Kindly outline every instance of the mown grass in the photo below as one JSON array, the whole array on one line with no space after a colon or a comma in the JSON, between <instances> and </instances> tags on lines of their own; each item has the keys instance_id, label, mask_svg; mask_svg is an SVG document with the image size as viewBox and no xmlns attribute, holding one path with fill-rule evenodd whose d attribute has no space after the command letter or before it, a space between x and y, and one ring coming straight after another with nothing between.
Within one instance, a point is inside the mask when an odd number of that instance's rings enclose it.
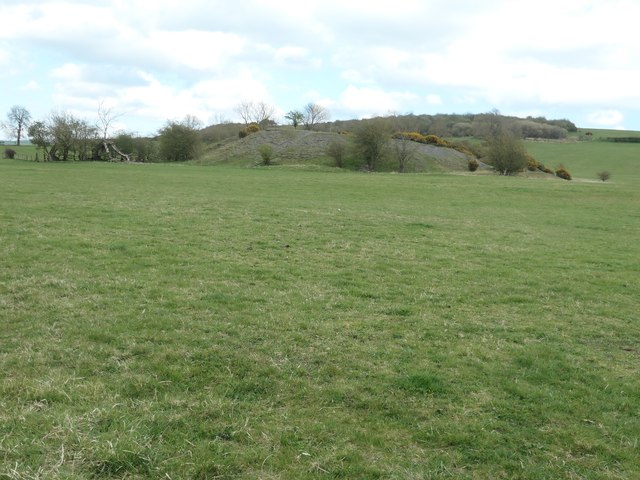
<instances>
[{"instance_id":1,"label":"mown grass","mask_svg":"<svg viewBox=\"0 0 640 480\"><path fill-rule=\"evenodd\" d=\"M281 168L235 169L171 165L61 164L2 161L0 168L0 478L248 478L417 478L633 478L639 475L640 402L638 296L640 201L636 182L594 183L486 176L330 173Z\"/></svg>"}]
</instances>

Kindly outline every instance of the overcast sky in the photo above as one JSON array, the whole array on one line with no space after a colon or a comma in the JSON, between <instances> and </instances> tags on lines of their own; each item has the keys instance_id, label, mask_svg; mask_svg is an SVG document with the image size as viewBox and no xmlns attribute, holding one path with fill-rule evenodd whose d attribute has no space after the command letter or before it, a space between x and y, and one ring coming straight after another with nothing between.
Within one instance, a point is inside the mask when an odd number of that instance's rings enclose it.
<instances>
[{"instance_id":1,"label":"overcast sky","mask_svg":"<svg viewBox=\"0 0 640 480\"><path fill-rule=\"evenodd\" d=\"M327 107L333 119L351 119L391 113L478 113L498 109L502 114L569 119L582 127L640 129L640 0L539 0L535 1L461 0L294 0L95 0L91 1L0 0L0 118L15 104L26 106L37 120L54 111L67 111L88 120L95 120L100 103L121 115L117 127L143 134L155 133L169 119L180 119L190 113L206 124L239 119L233 109L243 100L264 101L276 106L280 122L286 112L314 101Z\"/></svg>"}]
</instances>

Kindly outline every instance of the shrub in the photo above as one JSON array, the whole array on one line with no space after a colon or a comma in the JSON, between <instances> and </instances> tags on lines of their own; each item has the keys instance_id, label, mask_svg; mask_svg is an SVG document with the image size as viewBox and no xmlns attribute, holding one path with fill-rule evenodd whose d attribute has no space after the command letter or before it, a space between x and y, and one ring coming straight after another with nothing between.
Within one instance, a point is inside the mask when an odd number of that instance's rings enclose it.
<instances>
[{"instance_id":1,"label":"shrub","mask_svg":"<svg viewBox=\"0 0 640 480\"><path fill-rule=\"evenodd\" d=\"M117 148L121 151L126 154L130 154L134 153L135 147L135 141L133 136L128 133L122 132L117 135L114 141Z\"/></svg>"},{"instance_id":2,"label":"shrub","mask_svg":"<svg viewBox=\"0 0 640 480\"><path fill-rule=\"evenodd\" d=\"M534 171L538 169L543 165L539 162L532 156L528 154L526 155L527 161L527 169L530 171Z\"/></svg>"},{"instance_id":3,"label":"shrub","mask_svg":"<svg viewBox=\"0 0 640 480\"><path fill-rule=\"evenodd\" d=\"M271 165L274 154L274 151L271 145L265 144L262 145L258 147L258 149L262 159L262 164L266 166Z\"/></svg>"},{"instance_id":4,"label":"shrub","mask_svg":"<svg viewBox=\"0 0 640 480\"><path fill-rule=\"evenodd\" d=\"M335 164L337 168L342 168L344 164L344 158L346 151L346 145L344 141L340 141L334 140L327 146L326 154L335 160Z\"/></svg>"},{"instance_id":5,"label":"shrub","mask_svg":"<svg viewBox=\"0 0 640 480\"><path fill-rule=\"evenodd\" d=\"M450 145L448 141L442 139L436 135L427 135L424 137L425 143L443 147L450 147Z\"/></svg>"},{"instance_id":6,"label":"shrub","mask_svg":"<svg viewBox=\"0 0 640 480\"><path fill-rule=\"evenodd\" d=\"M528 154L526 155L528 164L527 165L527 169L530 171L535 171L537 170L549 174L554 174L554 171L546 167L545 165L538 161L531 155Z\"/></svg>"},{"instance_id":7,"label":"shrub","mask_svg":"<svg viewBox=\"0 0 640 480\"><path fill-rule=\"evenodd\" d=\"M488 142L488 162L502 175L512 175L527 168L528 164L527 154L524 147L522 140L508 133L503 133L492 136Z\"/></svg>"},{"instance_id":8,"label":"shrub","mask_svg":"<svg viewBox=\"0 0 640 480\"><path fill-rule=\"evenodd\" d=\"M611 175L611 173L607 171L602 171L598 173L598 178L602 181L604 182L610 179Z\"/></svg>"},{"instance_id":9,"label":"shrub","mask_svg":"<svg viewBox=\"0 0 640 480\"><path fill-rule=\"evenodd\" d=\"M572 180L571 174L564 168L564 167L560 166L556 168L555 175L559 177L560 178L567 180Z\"/></svg>"},{"instance_id":10,"label":"shrub","mask_svg":"<svg viewBox=\"0 0 640 480\"><path fill-rule=\"evenodd\" d=\"M374 171L379 161L385 157L388 150L389 139L391 138L388 121L379 118L362 121L355 132L354 141L355 153L365 161L365 165L366 171Z\"/></svg>"},{"instance_id":11,"label":"shrub","mask_svg":"<svg viewBox=\"0 0 640 480\"><path fill-rule=\"evenodd\" d=\"M186 161L195 159L199 155L201 139L198 131L183 122L176 122L175 121L167 124L160 132L158 146L158 152L160 161Z\"/></svg>"},{"instance_id":12,"label":"shrub","mask_svg":"<svg viewBox=\"0 0 640 480\"><path fill-rule=\"evenodd\" d=\"M469 171L474 172L479 168L479 163L477 159L476 158L472 158L468 160L468 169Z\"/></svg>"},{"instance_id":13,"label":"shrub","mask_svg":"<svg viewBox=\"0 0 640 480\"><path fill-rule=\"evenodd\" d=\"M16 154L16 151L12 149L8 148L4 150L4 157L8 159L14 159Z\"/></svg>"},{"instance_id":14,"label":"shrub","mask_svg":"<svg viewBox=\"0 0 640 480\"><path fill-rule=\"evenodd\" d=\"M397 132L391 137L399 140L408 140L420 143L426 143L425 136L417 132Z\"/></svg>"},{"instance_id":15,"label":"shrub","mask_svg":"<svg viewBox=\"0 0 640 480\"><path fill-rule=\"evenodd\" d=\"M244 138L253 133L260 131L260 126L256 123L250 123L250 124L246 126L246 127L239 131L239 138Z\"/></svg>"},{"instance_id":16,"label":"shrub","mask_svg":"<svg viewBox=\"0 0 640 480\"><path fill-rule=\"evenodd\" d=\"M467 142L455 142L453 143L432 134L427 135L423 135L417 132L397 132L392 137L393 139L400 140L408 140L419 143L434 145L440 147L454 149L466 155L473 155L480 158L483 155L478 155L473 147Z\"/></svg>"},{"instance_id":17,"label":"shrub","mask_svg":"<svg viewBox=\"0 0 640 480\"><path fill-rule=\"evenodd\" d=\"M538 168L541 171L548 174L554 174L553 170L552 170L545 166L541 164Z\"/></svg>"}]
</instances>

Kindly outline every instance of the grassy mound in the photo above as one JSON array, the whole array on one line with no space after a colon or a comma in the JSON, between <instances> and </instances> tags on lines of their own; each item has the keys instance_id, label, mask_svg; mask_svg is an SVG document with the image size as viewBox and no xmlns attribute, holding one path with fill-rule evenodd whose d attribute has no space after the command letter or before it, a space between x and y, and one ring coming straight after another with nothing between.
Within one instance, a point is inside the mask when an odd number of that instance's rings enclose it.
<instances>
[{"instance_id":1,"label":"grassy mound","mask_svg":"<svg viewBox=\"0 0 640 480\"><path fill-rule=\"evenodd\" d=\"M326 154L328 148L333 142L340 141L350 143L350 135L327 132L318 132L281 127L256 132L243 138L235 138L208 145L200 159L196 163L203 165L232 165L248 167L262 163L259 148L263 145L270 145L274 152L274 163L282 165L333 166L335 161ZM408 167L408 171L419 172L446 171L461 171L467 168L467 156L452 149L429 145L418 144L416 155ZM391 156L379 165L380 171L393 171L398 167ZM346 168L357 169L362 162L348 153L344 164Z\"/></svg>"}]
</instances>

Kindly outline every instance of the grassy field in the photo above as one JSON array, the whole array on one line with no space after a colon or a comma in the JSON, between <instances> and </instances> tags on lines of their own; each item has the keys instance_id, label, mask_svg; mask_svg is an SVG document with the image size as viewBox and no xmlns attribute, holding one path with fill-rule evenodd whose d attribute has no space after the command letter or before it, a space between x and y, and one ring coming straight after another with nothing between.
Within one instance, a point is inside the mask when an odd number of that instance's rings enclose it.
<instances>
[{"instance_id":1,"label":"grassy field","mask_svg":"<svg viewBox=\"0 0 640 480\"><path fill-rule=\"evenodd\" d=\"M602 141L593 140L574 143L542 142L530 141L526 143L527 150L537 159L550 168L554 168L558 165L563 164L568 168L573 175L583 179L598 180L598 172L605 170L611 173L611 179L616 183L624 183L630 185L640 185L640 144L614 144Z\"/></svg>"},{"instance_id":2,"label":"grassy field","mask_svg":"<svg viewBox=\"0 0 640 480\"><path fill-rule=\"evenodd\" d=\"M612 170L611 183L462 175L407 175L312 172L287 167L243 169L172 165L60 164L0 160L0 479L156 479L298 479L302 478L389 479L627 479L640 477L640 326L638 319L640 255L640 185L633 154L607 158L540 143L537 153L545 163L562 162L576 175L594 181L597 170Z\"/></svg>"},{"instance_id":3,"label":"grassy field","mask_svg":"<svg viewBox=\"0 0 640 480\"><path fill-rule=\"evenodd\" d=\"M15 158L18 159L32 161L38 160L42 161L43 156L42 152L38 152L37 146L30 144L17 146L13 145L0 145L0 157L5 159L5 150L9 149L14 150L16 154Z\"/></svg>"}]
</instances>

